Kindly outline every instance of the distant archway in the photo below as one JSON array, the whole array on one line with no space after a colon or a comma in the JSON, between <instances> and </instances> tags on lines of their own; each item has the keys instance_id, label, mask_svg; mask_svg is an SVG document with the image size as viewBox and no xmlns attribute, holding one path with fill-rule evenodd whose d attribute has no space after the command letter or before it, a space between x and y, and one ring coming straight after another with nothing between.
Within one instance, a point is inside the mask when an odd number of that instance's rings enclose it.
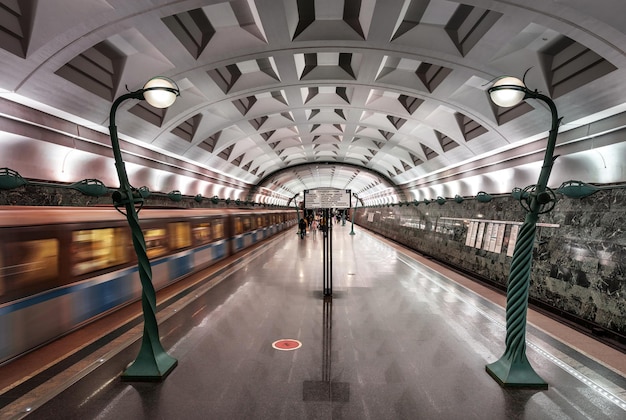
<instances>
[{"instance_id":1,"label":"distant archway","mask_svg":"<svg viewBox=\"0 0 626 420\"><path fill-rule=\"evenodd\" d=\"M302 164L293 165L270 173L265 176L249 190L247 200L252 200L256 195L259 189L267 186L274 180L289 172L298 171L299 169L324 165L329 167L333 166L338 167L348 167L355 171L355 178L357 175L356 171L365 172L376 178L379 178L386 188L392 188L396 193L399 200L407 201L404 191L388 177L376 171L366 167L350 163L329 161L322 161L323 162L300 163ZM328 187L327 185L317 185L313 188L321 188ZM352 191L357 193L360 191ZM272 189L270 185L268 188Z\"/></svg>"}]
</instances>

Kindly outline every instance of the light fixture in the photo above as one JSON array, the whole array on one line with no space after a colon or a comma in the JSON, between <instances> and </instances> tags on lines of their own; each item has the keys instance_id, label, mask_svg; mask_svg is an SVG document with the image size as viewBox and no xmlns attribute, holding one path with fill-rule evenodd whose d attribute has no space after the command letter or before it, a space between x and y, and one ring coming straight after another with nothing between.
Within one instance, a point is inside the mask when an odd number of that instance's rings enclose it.
<instances>
[{"instance_id":1,"label":"light fixture","mask_svg":"<svg viewBox=\"0 0 626 420\"><path fill-rule=\"evenodd\" d=\"M172 105L180 94L179 90L176 84L173 80L162 76L158 76L151 79L143 86L143 93L144 99L152 106L156 108L166 108Z\"/></svg>"},{"instance_id":2,"label":"light fixture","mask_svg":"<svg viewBox=\"0 0 626 420\"><path fill-rule=\"evenodd\" d=\"M113 103L110 110L109 129L116 167L120 183L120 188L112 194L115 208L126 216L131 230L133 244L138 260L138 270L142 288L141 296L144 321L143 337L140 350L136 360L122 373L122 379L129 381L159 381L166 377L177 365L177 360L166 353L160 341L156 316L156 294L152 281L152 273L149 259L147 255L144 235L139 223L137 206L143 206L144 198L141 189L134 188L130 184L121 152L115 120L116 111L121 103L129 99L145 100L153 106L160 108L171 106L179 95L179 89L173 81L164 77L155 77L147 82L142 89L127 93L117 98ZM125 213L120 210L121 206L125 209Z\"/></svg>"},{"instance_id":3,"label":"light fixture","mask_svg":"<svg viewBox=\"0 0 626 420\"><path fill-rule=\"evenodd\" d=\"M498 79L488 91L491 99L498 106L506 108L514 106L520 103L525 98L526 88L523 82L518 78L507 76Z\"/></svg>"},{"instance_id":4,"label":"light fixture","mask_svg":"<svg viewBox=\"0 0 626 420\"><path fill-rule=\"evenodd\" d=\"M539 214L548 212L553 208L557 197L547 186L554 159L554 152L560 119L555 105L551 98L536 91L529 90L520 79L512 77L504 77L497 80L488 90L491 100L497 105L503 107L511 107L526 99L536 99L545 102L551 111L552 121L547 142L543 163L537 184L529 186L524 189L528 194L520 198L520 202L527 212L524 222L519 230L512 258L507 286L506 321L506 348L502 358L486 366L486 370L502 387L513 387L547 389L548 385L533 369L526 356L526 329L530 278L537 221Z\"/></svg>"}]
</instances>

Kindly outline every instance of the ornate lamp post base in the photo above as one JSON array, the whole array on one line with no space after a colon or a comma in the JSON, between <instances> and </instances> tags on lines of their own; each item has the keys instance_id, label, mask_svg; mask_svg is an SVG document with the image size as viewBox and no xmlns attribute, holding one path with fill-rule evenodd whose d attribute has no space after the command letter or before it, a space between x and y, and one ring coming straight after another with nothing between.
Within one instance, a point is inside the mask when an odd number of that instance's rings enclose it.
<instances>
[{"instance_id":1,"label":"ornate lamp post base","mask_svg":"<svg viewBox=\"0 0 626 420\"><path fill-rule=\"evenodd\" d=\"M133 363L125 370L121 376L122 381L133 381L156 382L161 381L171 373L178 363L177 359L170 356L166 353L158 342L157 349L153 347L155 343L146 343L146 341L150 341L147 335L144 334L141 350Z\"/></svg>"},{"instance_id":2,"label":"ornate lamp post base","mask_svg":"<svg viewBox=\"0 0 626 420\"><path fill-rule=\"evenodd\" d=\"M534 370L528 361L525 356L520 360L513 360L505 355L497 361L486 366L486 372L503 387L508 388L520 388L543 389L548 389L548 383L543 380Z\"/></svg>"}]
</instances>

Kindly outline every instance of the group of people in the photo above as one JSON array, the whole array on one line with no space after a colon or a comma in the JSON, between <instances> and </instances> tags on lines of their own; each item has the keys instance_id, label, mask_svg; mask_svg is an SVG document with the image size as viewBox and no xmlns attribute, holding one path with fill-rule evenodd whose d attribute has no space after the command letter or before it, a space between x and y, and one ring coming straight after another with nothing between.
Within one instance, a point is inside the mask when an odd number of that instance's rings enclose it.
<instances>
[{"instance_id":1,"label":"group of people","mask_svg":"<svg viewBox=\"0 0 626 420\"><path fill-rule=\"evenodd\" d=\"M327 230L326 228L327 224L327 221L324 215L320 213L318 214L310 213L303 218L299 219L298 229L298 233L303 240L306 235L307 228L315 236L318 229L326 234ZM336 219L337 223L345 220L346 214L341 212L337 212L333 215ZM330 214L330 218L334 217Z\"/></svg>"},{"instance_id":2,"label":"group of people","mask_svg":"<svg viewBox=\"0 0 626 420\"><path fill-rule=\"evenodd\" d=\"M307 221L307 219L301 218L299 222L299 230L298 232L302 240L305 237L307 228L308 227L311 232L316 236L316 232L319 227L319 221L317 217L315 217Z\"/></svg>"}]
</instances>

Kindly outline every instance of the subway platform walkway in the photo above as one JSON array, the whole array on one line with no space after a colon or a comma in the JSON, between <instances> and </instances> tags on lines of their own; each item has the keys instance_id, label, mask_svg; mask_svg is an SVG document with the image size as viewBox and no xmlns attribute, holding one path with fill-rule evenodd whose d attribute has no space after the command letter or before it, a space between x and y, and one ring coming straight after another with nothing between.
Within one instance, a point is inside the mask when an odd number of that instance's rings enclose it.
<instances>
[{"instance_id":1,"label":"subway platform walkway","mask_svg":"<svg viewBox=\"0 0 626 420\"><path fill-rule=\"evenodd\" d=\"M626 356L530 310L527 355L537 373L550 385L547 390L503 389L487 373L484 366L498 359L504 351L504 297L457 274L357 228L353 237L348 224L333 228L333 299L322 298L322 238L319 232L300 239L293 229L253 250L251 254L216 268L209 278L158 300L161 340L170 355L178 359L178 366L160 383L123 382L119 375L136 356L143 323L134 315L114 314L113 327L92 337L84 329L25 357L20 371L3 367L0 418L59 419L543 419L626 419Z\"/></svg>"}]
</instances>

